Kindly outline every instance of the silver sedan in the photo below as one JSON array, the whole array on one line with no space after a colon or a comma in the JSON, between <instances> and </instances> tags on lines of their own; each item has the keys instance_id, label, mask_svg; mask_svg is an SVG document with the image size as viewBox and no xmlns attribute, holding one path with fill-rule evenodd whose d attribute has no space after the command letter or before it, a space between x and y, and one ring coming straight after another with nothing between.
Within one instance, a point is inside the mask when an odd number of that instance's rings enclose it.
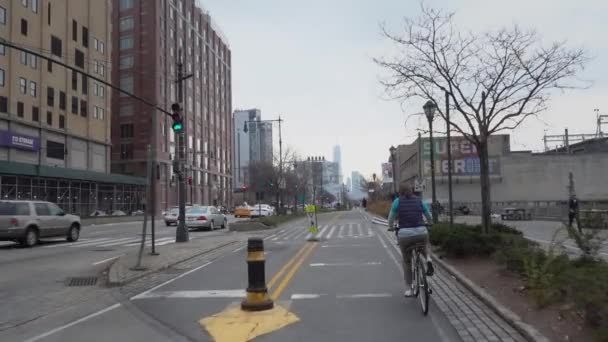
<instances>
[{"instance_id":1,"label":"silver sedan","mask_svg":"<svg viewBox=\"0 0 608 342\"><path fill-rule=\"evenodd\" d=\"M216 208L212 206L202 206L200 207L195 207L189 208L186 212L186 225L188 228L199 229L206 229L213 230L217 228L225 228L228 226L228 222L227 217L223 214Z\"/></svg>"}]
</instances>

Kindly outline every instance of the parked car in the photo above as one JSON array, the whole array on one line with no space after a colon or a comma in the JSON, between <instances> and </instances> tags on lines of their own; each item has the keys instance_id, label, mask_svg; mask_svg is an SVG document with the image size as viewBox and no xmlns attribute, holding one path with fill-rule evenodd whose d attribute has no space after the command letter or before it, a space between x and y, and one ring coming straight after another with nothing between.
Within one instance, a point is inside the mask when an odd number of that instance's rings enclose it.
<instances>
[{"instance_id":1,"label":"parked car","mask_svg":"<svg viewBox=\"0 0 608 342\"><path fill-rule=\"evenodd\" d=\"M125 216L127 215L124 211L118 210L116 210L111 213L111 216Z\"/></svg>"},{"instance_id":2,"label":"parked car","mask_svg":"<svg viewBox=\"0 0 608 342\"><path fill-rule=\"evenodd\" d=\"M206 228L213 231L217 227L226 228L228 225L228 221L225 215L220 212L216 207L210 206L198 206L189 208L186 212L186 226L189 228L201 229Z\"/></svg>"},{"instance_id":3,"label":"parked car","mask_svg":"<svg viewBox=\"0 0 608 342\"><path fill-rule=\"evenodd\" d=\"M532 219L530 211L524 208L505 208L502 213L500 218L504 221L509 220L530 220Z\"/></svg>"},{"instance_id":4,"label":"parked car","mask_svg":"<svg viewBox=\"0 0 608 342\"><path fill-rule=\"evenodd\" d=\"M262 217L271 216L275 213L274 212L273 208L269 205L263 204L259 205L256 205L252 207L250 216L253 217Z\"/></svg>"},{"instance_id":5,"label":"parked car","mask_svg":"<svg viewBox=\"0 0 608 342\"><path fill-rule=\"evenodd\" d=\"M100 216L107 216L107 215L104 211L100 210L94 210L96 211L92 212L89 216L95 217Z\"/></svg>"},{"instance_id":6,"label":"parked car","mask_svg":"<svg viewBox=\"0 0 608 342\"><path fill-rule=\"evenodd\" d=\"M457 208L457 209L461 214L465 215L469 215L470 214L470 210L466 205L462 205Z\"/></svg>"},{"instance_id":7,"label":"parked car","mask_svg":"<svg viewBox=\"0 0 608 342\"><path fill-rule=\"evenodd\" d=\"M18 242L25 246L30 247L34 246L39 243L40 238L64 236L68 242L78 241L81 227L79 216L71 215L67 214L54 203L39 201L0 201L0 241L13 241Z\"/></svg>"},{"instance_id":8,"label":"parked car","mask_svg":"<svg viewBox=\"0 0 608 342\"><path fill-rule=\"evenodd\" d=\"M251 217L251 212L252 208L247 206L239 206L241 207L237 207L234 212L234 216L237 218L247 218Z\"/></svg>"}]
</instances>

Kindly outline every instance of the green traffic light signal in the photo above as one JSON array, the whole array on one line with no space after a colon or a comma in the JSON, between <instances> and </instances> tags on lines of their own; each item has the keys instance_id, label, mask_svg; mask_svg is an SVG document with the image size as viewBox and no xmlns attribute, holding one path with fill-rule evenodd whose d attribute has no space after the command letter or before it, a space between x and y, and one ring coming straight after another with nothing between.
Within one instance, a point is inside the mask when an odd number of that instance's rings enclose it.
<instances>
[{"instance_id":1,"label":"green traffic light signal","mask_svg":"<svg viewBox=\"0 0 608 342\"><path fill-rule=\"evenodd\" d=\"M172 126L172 129L176 132L182 131L183 129L183 124L180 122L174 122Z\"/></svg>"}]
</instances>

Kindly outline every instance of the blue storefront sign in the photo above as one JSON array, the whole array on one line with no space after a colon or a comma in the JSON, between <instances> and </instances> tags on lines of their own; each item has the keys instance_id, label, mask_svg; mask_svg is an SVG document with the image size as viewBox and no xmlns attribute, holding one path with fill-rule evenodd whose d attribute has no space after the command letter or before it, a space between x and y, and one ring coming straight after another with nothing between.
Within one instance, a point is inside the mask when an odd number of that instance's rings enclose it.
<instances>
[{"instance_id":1,"label":"blue storefront sign","mask_svg":"<svg viewBox=\"0 0 608 342\"><path fill-rule=\"evenodd\" d=\"M39 150L40 144L39 138L15 133L8 131L0 131L0 146L9 147L24 150L31 151L35 151Z\"/></svg>"}]
</instances>

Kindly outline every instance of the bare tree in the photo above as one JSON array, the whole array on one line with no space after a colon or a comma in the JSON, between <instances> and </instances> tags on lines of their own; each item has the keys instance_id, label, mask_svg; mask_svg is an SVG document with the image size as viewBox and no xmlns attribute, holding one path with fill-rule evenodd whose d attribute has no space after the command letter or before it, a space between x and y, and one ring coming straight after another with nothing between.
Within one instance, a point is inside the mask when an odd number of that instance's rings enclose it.
<instances>
[{"instance_id":1,"label":"bare tree","mask_svg":"<svg viewBox=\"0 0 608 342\"><path fill-rule=\"evenodd\" d=\"M482 222L485 232L489 229L491 210L488 145L489 135L515 129L526 119L544 111L553 92L572 88L585 87L585 83L575 77L588 60L585 50L568 48L565 42L555 42L543 46L541 37L533 30L524 30L517 26L479 33L459 31L454 24L454 13L422 7L422 15L413 19L405 19L403 32L393 33L382 26L383 35L395 44L400 52L397 56L376 58L375 63L388 73L382 83L388 95L403 101L416 98L433 101L437 105L440 116L446 118L444 109L449 101L449 109L458 114L451 117L450 129L462 135L477 147L480 161L480 176L482 207Z\"/></svg>"}]
</instances>

